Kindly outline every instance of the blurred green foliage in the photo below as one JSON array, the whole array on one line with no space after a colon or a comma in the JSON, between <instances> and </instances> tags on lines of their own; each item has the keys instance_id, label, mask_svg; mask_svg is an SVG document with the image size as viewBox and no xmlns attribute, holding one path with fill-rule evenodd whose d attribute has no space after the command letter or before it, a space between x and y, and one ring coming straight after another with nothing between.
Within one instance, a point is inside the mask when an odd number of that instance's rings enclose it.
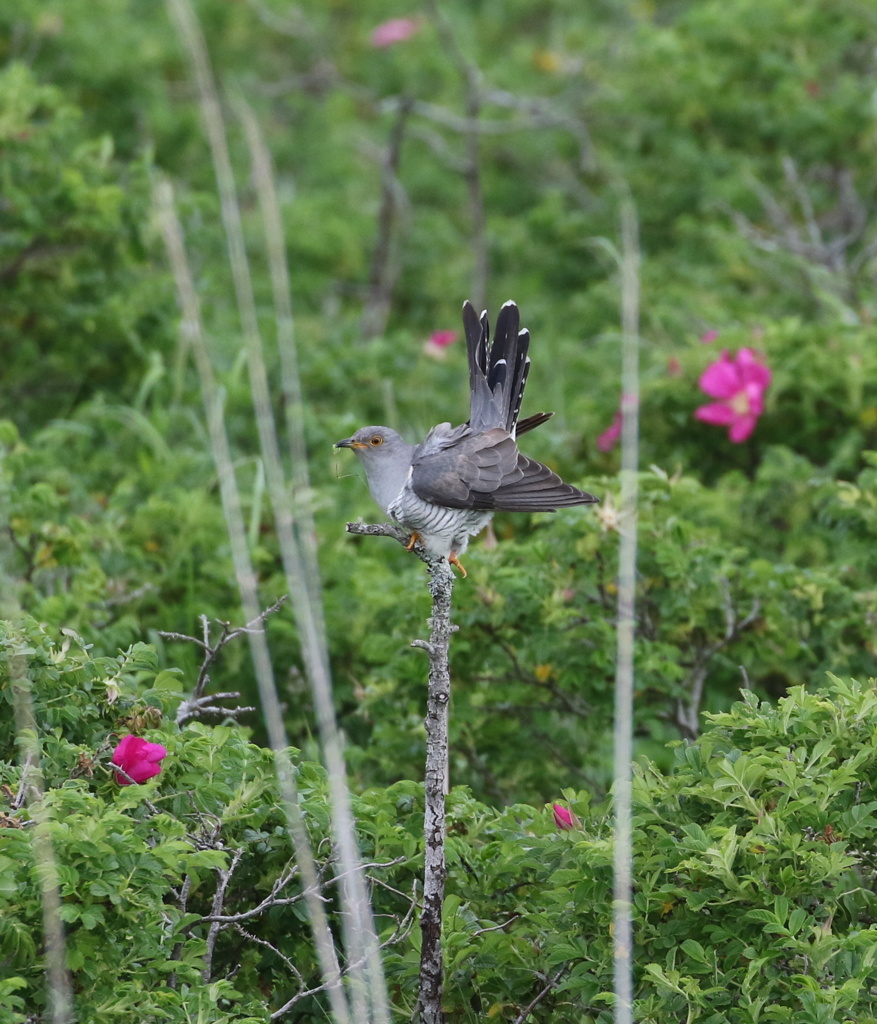
<instances>
[{"instance_id":1,"label":"blurred green foliage","mask_svg":"<svg viewBox=\"0 0 877 1024\"><path fill-rule=\"evenodd\" d=\"M64 99L60 89L38 83L32 70L17 62L0 71L0 136L3 196L0 273L5 293L0 338L6 383L2 411L23 426L71 412L98 391L116 394L119 399L134 399L145 367L172 346L167 304L170 296L148 261L144 241L150 207L146 160L140 158L121 164L115 159L112 137L86 134L79 109Z\"/></svg>"},{"instance_id":2,"label":"blurred green foliage","mask_svg":"<svg viewBox=\"0 0 877 1024\"><path fill-rule=\"evenodd\" d=\"M633 197L641 238L642 397L635 722L640 774L638 1019L843 1021L870 1018L873 842L869 687L824 680L873 677L877 639L877 203L874 86L877 9L869 0L636 0L445 3L405 11L381 3L196 0L226 119L272 387L281 394L272 291L256 186L236 101L250 103L272 153L289 269L331 662L364 847L376 859L408 858L382 878L407 893L417 870L425 663L409 642L425 632L429 605L420 565L393 543L343 535L344 520L376 515L358 470L330 445L365 422L387 422L412 438L466 410L466 360L460 341L437 354L423 345L433 330L457 328L460 302L517 300L534 339L526 412L557 410L524 448L602 499L596 510L496 519L497 546L474 544L455 597L451 771L454 793L448 918L449 1020L513 1019L559 971L557 986L533 1009L533 1020L606 1020L611 906L607 814L615 647L618 453L596 445L620 405L618 202ZM248 847L233 905L245 910L282 870L289 850L271 795L270 762L238 727L172 726L178 694L190 692L199 664L195 647L161 639L159 630L192 633L199 616L238 621L238 599L198 385L150 195L159 173L172 178L230 435L250 547L266 606L286 589L265 488L214 176L186 50L165 7L147 0L18 0L0 5L0 455L4 637L32 646L37 719L58 856L98 890L67 880L63 898L84 1008L120 1022L147 1004L154 1019L262 1020L292 984L278 957L253 944L234 978L236 936L222 933L209 986L200 984L206 931L180 911L181 871L195 873L202 917L228 853L201 847L185 801L199 790L198 821L216 815L224 842ZM764 414L744 445L694 419L700 374L723 351L756 350L773 372ZM23 1020L37 999L39 914L26 829L0 829L16 872L0 979L0 1006ZM271 647L317 835L324 835L323 785L296 627L286 610L270 622ZM171 750L159 816L101 769L83 776L79 758L102 760L115 733L150 723L154 732ZM259 931L315 985L319 973L300 923L272 910ZM394 1004L409 1010L418 951L410 938L387 953ZM256 702L244 644L229 647L211 680ZM135 961L121 949L94 971L96 932L129 935L136 924L152 944ZM558 835L539 805L570 792L584 831ZM396 15L418 19L412 38L385 49L370 44L372 29ZM3 718L0 757L6 785L18 786L11 716ZM137 871L127 881L103 868L118 835ZM406 903L376 884L378 908L402 920ZM204 763L229 765L205 782Z\"/></svg>"}]
</instances>

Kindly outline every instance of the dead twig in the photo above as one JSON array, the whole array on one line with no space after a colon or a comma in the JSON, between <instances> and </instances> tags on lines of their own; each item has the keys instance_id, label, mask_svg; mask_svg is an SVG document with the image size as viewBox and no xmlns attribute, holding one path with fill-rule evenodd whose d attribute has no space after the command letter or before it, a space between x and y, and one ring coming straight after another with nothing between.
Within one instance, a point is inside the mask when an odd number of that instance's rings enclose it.
<instances>
[{"instance_id":1,"label":"dead twig","mask_svg":"<svg viewBox=\"0 0 877 1024\"><path fill-rule=\"evenodd\" d=\"M260 915L268 910L278 906L292 905L306 898L310 894L306 889L290 897L282 897L278 895L298 874L297 865L283 873L275 880L270 894L263 899L258 905L240 913L228 915L211 913L192 923L217 922L224 924L236 924ZM359 865L355 870L364 871L370 868L384 868L391 867L406 860L403 855L388 862L372 862ZM345 879L347 872L336 874L323 884L321 876L321 885L313 890L325 903L327 899L320 894L320 887L335 884ZM323 868L324 872L328 864Z\"/></svg>"},{"instance_id":2,"label":"dead twig","mask_svg":"<svg viewBox=\"0 0 877 1024\"><path fill-rule=\"evenodd\" d=\"M220 913L223 906L227 889L233 874L244 855L246 849L241 847L234 850L228 869L217 869L218 882L212 905L214 917ZM214 920L208 932L204 957L204 967L202 971L202 979L205 984L210 982L211 974L212 960L216 942L221 928L220 924Z\"/></svg>"},{"instance_id":3,"label":"dead twig","mask_svg":"<svg viewBox=\"0 0 877 1024\"><path fill-rule=\"evenodd\" d=\"M344 976L363 967L366 963L365 959L349 964L341 970L341 978L328 981L318 986L299 992L278 1009L271 1014L269 1020L274 1021L288 1013L296 1004L305 999L324 992L329 992L335 987L340 985ZM417 906L416 900L412 899L409 907L402 919L397 925L390 937L380 944L379 951L404 939L412 928L414 911Z\"/></svg>"},{"instance_id":4,"label":"dead twig","mask_svg":"<svg viewBox=\"0 0 877 1024\"><path fill-rule=\"evenodd\" d=\"M208 715L235 717L257 710L251 706L242 706L227 708L210 703L219 700L240 700L240 692L227 692L205 695L204 691L210 682L210 669L219 657L226 645L241 636L263 631L264 623L268 616L277 612L287 599L284 594L244 626L232 628L229 622L216 621L220 628L220 635L215 641L211 639L211 624L207 616L201 615L202 637L198 638L175 632L159 631L161 639L194 644L205 652L192 694L181 703L176 716L176 724L181 727L188 721Z\"/></svg>"},{"instance_id":5,"label":"dead twig","mask_svg":"<svg viewBox=\"0 0 877 1024\"><path fill-rule=\"evenodd\" d=\"M687 701L677 700L674 722L681 733L687 738L694 739L699 733L699 715L710 664L716 654L735 640L755 623L760 613L760 600L755 598L750 612L742 619L737 618L730 590L730 582L726 579L722 579L723 603L725 618L725 631L722 637L713 643L702 647L697 651L694 664L685 685L689 695ZM749 680L744 676L745 685Z\"/></svg>"},{"instance_id":6,"label":"dead twig","mask_svg":"<svg viewBox=\"0 0 877 1024\"><path fill-rule=\"evenodd\" d=\"M363 337L367 340L383 333L386 326L395 279L398 275L398 267L393 259L394 232L400 201L401 186L399 176L402 146L411 109L411 101L404 96L399 103L388 143L382 172L381 201L378 216L376 241L372 257L368 295L361 321Z\"/></svg>"},{"instance_id":7,"label":"dead twig","mask_svg":"<svg viewBox=\"0 0 877 1024\"><path fill-rule=\"evenodd\" d=\"M505 930L508 927L515 921L521 918L522 914L515 914L505 922L492 926L478 929L471 934L473 938L489 932Z\"/></svg>"},{"instance_id":8,"label":"dead twig","mask_svg":"<svg viewBox=\"0 0 877 1024\"><path fill-rule=\"evenodd\" d=\"M750 185L761 204L766 224L756 224L738 210L728 210L740 234L756 248L770 254L790 257L803 276L814 299L822 305L829 295L835 304L840 303L846 316L855 321L861 300L862 273L877 252L877 239L873 227L873 211L857 192L851 171L843 168L813 167L802 173L793 159L787 155L782 162L785 187L774 191L755 178ZM828 193L829 202L815 203L814 193Z\"/></svg>"},{"instance_id":9,"label":"dead twig","mask_svg":"<svg viewBox=\"0 0 877 1024\"><path fill-rule=\"evenodd\" d=\"M569 969L569 965L565 965L545 986L514 1020L513 1024L524 1024L527 1018L538 1003L556 987L563 975Z\"/></svg>"}]
</instances>

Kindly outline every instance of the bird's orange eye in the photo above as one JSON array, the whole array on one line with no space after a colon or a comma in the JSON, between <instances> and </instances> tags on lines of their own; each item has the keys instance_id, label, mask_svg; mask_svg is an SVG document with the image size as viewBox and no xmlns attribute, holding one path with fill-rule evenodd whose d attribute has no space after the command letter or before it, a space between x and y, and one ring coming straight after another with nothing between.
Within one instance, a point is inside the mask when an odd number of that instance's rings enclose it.
<instances>
[{"instance_id":1,"label":"bird's orange eye","mask_svg":"<svg viewBox=\"0 0 877 1024\"><path fill-rule=\"evenodd\" d=\"M370 440L370 445L377 447L383 443L383 437L380 435L374 435Z\"/></svg>"}]
</instances>

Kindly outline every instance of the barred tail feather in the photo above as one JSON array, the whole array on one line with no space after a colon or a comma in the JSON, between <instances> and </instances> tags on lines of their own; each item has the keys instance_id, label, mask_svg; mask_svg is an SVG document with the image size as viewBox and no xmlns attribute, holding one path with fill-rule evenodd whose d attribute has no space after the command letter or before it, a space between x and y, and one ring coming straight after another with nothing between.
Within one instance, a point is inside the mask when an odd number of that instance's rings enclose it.
<instances>
[{"instance_id":1,"label":"barred tail feather","mask_svg":"<svg viewBox=\"0 0 877 1024\"><path fill-rule=\"evenodd\" d=\"M530 338L528 330L519 330L520 317L517 305L513 302L505 302L497 319L495 335L492 344L486 311L478 317L473 306L467 301L463 307L463 320L468 352L471 401L469 423L475 432L501 427L514 435L530 364L528 352Z\"/></svg>"}]
</instances>

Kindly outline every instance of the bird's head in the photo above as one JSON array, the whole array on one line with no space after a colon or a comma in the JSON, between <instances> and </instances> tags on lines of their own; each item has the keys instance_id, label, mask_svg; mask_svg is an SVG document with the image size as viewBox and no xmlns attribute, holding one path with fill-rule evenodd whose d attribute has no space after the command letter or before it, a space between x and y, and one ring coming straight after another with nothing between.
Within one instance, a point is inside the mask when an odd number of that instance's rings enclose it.
<instances>
[{"instance_id":1,"label":"bird's head","mask_svg":"<svg viewBox=\"0 0 877 1024\"><path fill-rule=\"evenodd\" d=\"M354 451L358 458L366 465L373 462L382 461L396 453L407 452L410 448L396 431L384 426L367 426L359 429L351 437L335 442L335 448L348 448Z\"/></svg>"},{"instance_id":2,"label":"bird's head","mask_svg":"<svg viewBox=\"0 0 877 1024\"><path fill-rule=\"evenodd\" d=\"M413 446L407 444L397 432L385 426L366 426L358 430L350 437L336 443L335 448L350 448L364 467L370 491L378 505L386 512L391 502L398 496L404 485L411 467Z\"/></svg>"}]
</instances>

